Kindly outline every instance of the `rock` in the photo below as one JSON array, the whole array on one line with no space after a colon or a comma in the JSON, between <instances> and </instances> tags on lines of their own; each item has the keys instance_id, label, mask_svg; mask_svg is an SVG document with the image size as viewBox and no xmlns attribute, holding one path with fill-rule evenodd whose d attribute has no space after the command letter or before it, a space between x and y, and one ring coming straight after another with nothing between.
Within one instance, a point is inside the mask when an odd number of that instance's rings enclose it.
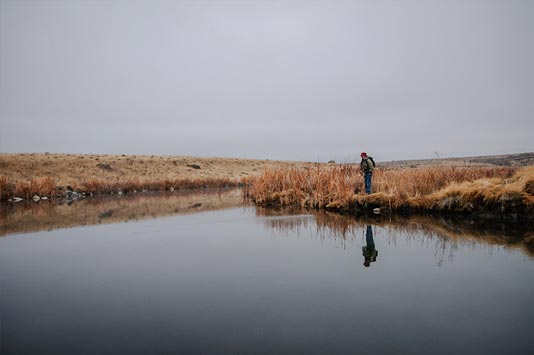
<instances>
[{"instance_id":1,"label":"rock","mask_svg":"<svg viewBox=\"0 0 534 355\"><path fill-rule=\"evenodd\" d=\"M48 197L44 196L40 198L42 199L40 200L48 200Z\"/></svg>"},{"instance_id":2,"label":"rock","mask_svg":"<svg viewBox=\"0 0 534 355\"><path fill-rule=\"evenodd\" d=\"M380 214L381 212L380 208L374 208L373 211L374 214Z\"/></svg>"},{"instance_id":3,"label":"rock","mask_svg":"<svg viewBox=\"0 0 534 355\"><path fill-rule=\"evenodd\" d=\"M40 200L40 196L36 195L35 194L32 198L34 202L35 201L36 202Z\"/></svg>"},{"instance_id":4,"label":"rock","mask_svg":"<svg viewBox=\"0 0 534 355\"><path fill-rule=\"evenodd\" d=\"M201 169L201 167L199 165L195 164L187 164L186 166L190 167L194 169Z\"/></svg>"},{"instance_id":5,"label":"rock","mask_svg":"<svg viewBox=\"0 0 534 355\"><path fill-rule=\"evenodd\" d=\"M98 167L104 170L113 170L111 166L108 164L100 163L96 165Z\"/></svg>"},{"instance_id":6,"label":"rock","mask_svg":"<svg viewBox=\"0 0 534 355\"><path fill-rule=\"evenodd\" d=\"M102 219L108 217L112 216L112 214L116 211L112 210L109 210L105 211L99 214L98 217Z\"/></svg>"},{"instance_id":7,"label":"rock","mask_svg":"<svg viewBox=\"0 0 534 355\"><path fill-rule=\"evenodd\" d=\"M170 187L169 191L172 192L174 192L174 187Z\"/></svg>"},{"instance_id":8,"label":"rock","mask_svg":"<svg viewBox=\"0 0 534 355\"><path fill-rule=\"evenodd\" d=\"M16 203L17 202L19 202L23 200L22 198L18 197L13 197L12 201Z\"/></svg>"},{"instance_id":9,"label":"rock","mask_svg":"<svg viewBox=\"0 0 534 355\"><path fill-rule=\"evenodd\" d=\"M328 161L328 164L335 164L336 163L335 160L332 160Z\"/></svg>"}]
</instances>

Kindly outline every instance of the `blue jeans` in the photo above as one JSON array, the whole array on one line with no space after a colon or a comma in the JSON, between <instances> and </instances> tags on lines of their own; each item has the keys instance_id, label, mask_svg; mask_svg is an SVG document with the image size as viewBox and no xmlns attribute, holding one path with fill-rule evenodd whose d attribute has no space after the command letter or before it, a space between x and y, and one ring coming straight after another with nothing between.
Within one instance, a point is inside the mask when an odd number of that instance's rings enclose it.
<instances>
[{"instance_id":1,"label":"blue jeans","mask_svg":"<svg viewBox=\"0 0 534 355\"><path fill-rule=\"evenodd\" d=\"M370 194L371 192L372 173L373 172L365 172L364 175L365 190L367 194Z\"/></svg>"}]
</instances>

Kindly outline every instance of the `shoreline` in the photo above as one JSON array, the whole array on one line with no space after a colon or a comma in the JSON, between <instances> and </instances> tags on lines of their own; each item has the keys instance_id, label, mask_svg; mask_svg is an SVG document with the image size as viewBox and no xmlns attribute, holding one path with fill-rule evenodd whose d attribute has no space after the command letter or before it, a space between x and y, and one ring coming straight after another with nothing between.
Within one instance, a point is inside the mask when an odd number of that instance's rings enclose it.
<instances>
[{"instance_id":1,"label":"shoreline","mask_svg":"<svg viewBox=\"0 0 534 355\"><path fill-rule=\"evenodd\" d=\"M50 199L60 199L103 194L125 194L144 191L170 191L188 189L217 188L243 186L249 177L257 175L266 169L277 168L300 168L313 163L229 158L181 156L78 154L23 153L16 154L0 153L0 203L14 202L19 201L45 198Z\"/></svg>"},{"instance_id":2,"label":"shoreline","mask_svg":"<svg viewBox=\"0 0 534 355\"><path fill-rule=\"evenodd\" d=\"M314 170L342 169L357 170L357 163L345 164L247 159L185 156L125 155L96 154L0 153L0 204L44 199L61 200L70 200L97 195L130 194L140 192L155 192L228 187L249 187L267 172L272 171L307 173ZM319 206L332 210L357 213L362 210L371 210L375 208L409 211L430 210L459 210L472 213L475 208L453 196L433 205L420 196L392 200L391 192L363 196L343 191L340 199L338 191L333 191L336 196L327 198L327 202L320 202ZM428 171L434 168L445 169L463 169L467 171L485 169L511 173L519 168L504 166L506 162L530 162L534 153L521 153L513 155L410 161L399 161L398 166L388 162L378 162L378 166L386 175L390 172L401 171L407 172ZM284 199L284 195L292 192L284 189L275 191L264 201L255 201L261 203L269 203ZM317 202L317 196L301 197L297 204L314 206ZM361 184L357 176L345 176L351 179L349 190ZM513 195L505 204L504 211L515 208ZM322 184L337 184L335 175L330 181L321 180ZM402 183L409 186L412 182L406 179ZM339 189L332 185L330 189ZM455 179L454 172L450 176Z\"/></svg>"},{"instance_id":3,"label":"shoreline","mask_svg":"<svg viewBox=\"0 0 534 355\"><path fill-rule=\"evenodd\" d=\"M367 195L362 190L363 183L361 175L355 167L343 167L301 172L297 171L266 171L263 175L251 180L251 185L246 188L245 195L258 205L271 207L290 206L330 211L353 215L379 213L409 215L413 214L475 216L486 218L511 219L534 219L534 165L517 169L489 168L425 168L418 171L403 170L389 171L378 171L375 188L377 192Z\"/></svg>"},{"instance_id":4,"label":"shoreline","mask_svg":"<svg viewBox=\"0 0 534 355\"><path fill-rule=\"evenodd\" d=\"M247 201L243 201L243 191L239 188L223 188L221 189L193 189L173 193L167 192L151 192L126 195L104 195L86 198L69 202L63 201L27 201L16 204L0 205L0 237L36 232L103 224L118 223L202 212L207 212L230 208L247 206ZM284 207L270 207L254 206L255 214L260 217L269 217L263 221L275 228L296 228L300 219L286 223L286 216L313 215L317 222L318 231L332 231L336 237L344 238L354 234L354 229L370 225L399 229L411 233L418 231L434 236L439 236L451 240L468 240L521 249L530 257L534 257L534 220L486 218L476 215L438 214L410 213L411 214L389 213L376 214L366 213L357 214L288 206ZM271 218L282 215L282 219Z\"/></svg>"}]
</instances>

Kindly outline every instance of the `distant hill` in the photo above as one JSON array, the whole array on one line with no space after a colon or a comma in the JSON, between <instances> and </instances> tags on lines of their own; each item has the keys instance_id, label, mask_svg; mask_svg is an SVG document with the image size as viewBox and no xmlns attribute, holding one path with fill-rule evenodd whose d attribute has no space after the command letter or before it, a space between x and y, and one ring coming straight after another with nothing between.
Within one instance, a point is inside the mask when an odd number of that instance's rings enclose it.
<instances>
[{"instance_id":1,"label":"distant hill","mask_svg":"<svg viewBox=\"0 0 534 355\"><path fill-rule=\"evenodd\" d=\"M401 167L414 167L434 165L461 166L515 166L513 167L534 165L534 152L527 152L529 153L507 154L501 155L481 156L471 157L449 158L433 159L411 160L383 161L378 164L382 166Z\"/></svg>"}]
</instances>

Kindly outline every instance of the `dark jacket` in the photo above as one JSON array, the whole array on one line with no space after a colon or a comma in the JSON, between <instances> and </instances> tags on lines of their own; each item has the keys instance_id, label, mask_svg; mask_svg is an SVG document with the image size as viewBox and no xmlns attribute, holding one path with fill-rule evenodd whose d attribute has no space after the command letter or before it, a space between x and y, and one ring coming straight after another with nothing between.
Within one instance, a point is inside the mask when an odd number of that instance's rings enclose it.
<instances>
[{"instance_id":1,"label":"dark jacket","mask_svg":"<svg viewBox=\"0 0 534 355\"><path fill-rule=\"evenodd\" d=\"M360 168L362 172L366 173L374 171L375 165L373 158L366 156L368 157L363 157L361 162L360 164Z\"/></svg>"}]
</instances>

